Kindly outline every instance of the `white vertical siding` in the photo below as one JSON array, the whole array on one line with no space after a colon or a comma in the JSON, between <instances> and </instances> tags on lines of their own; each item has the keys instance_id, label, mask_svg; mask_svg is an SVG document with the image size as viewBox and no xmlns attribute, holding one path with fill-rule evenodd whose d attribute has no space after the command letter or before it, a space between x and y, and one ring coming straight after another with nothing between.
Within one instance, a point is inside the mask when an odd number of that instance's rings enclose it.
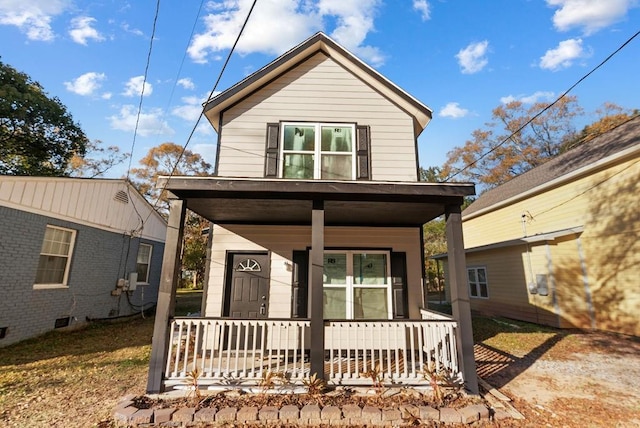
<instances>
[{"instance_id":1,"label":"white vertical siding","mask_svg":"<svg viewBox=\"0 0 640 428\"><path fill-rule=\"evenodd\" d=\"M289 318L291 314L292 250L305 250L311 243L311 228L307 226L225 226L215 225L213 229L213 240L205 316L222 316L222 310L227 252L240 251L271 251L269 318ZM420 228L386 228L326 227L325 232L325 247L352 248L380 248L407 253L407 273L409 310L410 318L420 319L419 310L422 305L422 261L420 251Z\"/></svg>"},{"instance_id":2,"label":"white vertical siding","mask_svg":"<svg viewBox=\"0 0 640 428\"><path fill-rule=\"evenodd\" d=\"M372 180L417 181L415 140L412 117L324 54L319 53L281 76L261 90L253 94L223 113L219 166L219 176L242 177L264 177L265 136L267 123L283 121L342 122L353 122L371 127L371 148Z\"/></svg>"},{"instance_id":3,"label":"white vertical siding","mask_svg":"<svg viewBox=\"0 0 640 428\"><path fill-rule=\"evenodd\" d=\"M83 179L40 177L6 177L0 177L0 204L12 208L91 226L120 233L128 233L139 228L141 221L145 221L142 238L165 242L166 224L162 218L153 211L151 206L133 189L129 193L125 181L117 180ZM122 190L129 194L129 203L125 204L114 200L115 193Z\"/></svg>"}]
</instances>

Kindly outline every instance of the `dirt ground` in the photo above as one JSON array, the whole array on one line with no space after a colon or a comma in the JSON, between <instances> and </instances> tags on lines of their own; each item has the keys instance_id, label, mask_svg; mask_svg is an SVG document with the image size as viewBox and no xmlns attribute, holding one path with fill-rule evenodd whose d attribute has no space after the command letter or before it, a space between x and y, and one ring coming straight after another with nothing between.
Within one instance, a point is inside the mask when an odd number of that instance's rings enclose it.
<instances>
[{"instance_id":1,"label":"dirt ground","mask_svg":"<svg viewBox=\"0 0 640 428\"><path fill-rule=\"evenodd\" d=\"M638 339L600 332L554 331L536 335L537 343L525 343L532 340L525 332L510 347L496 339L502 349L491 345L491 340L486 340L477 344L475 349L478 373L492 386L512 399L511 404L527 418L523 420L507 420L496 422L498 426L547 427L640 427L640 343ZM504 351L508 347L513 351Z\"/></svg>"}]
</instances>

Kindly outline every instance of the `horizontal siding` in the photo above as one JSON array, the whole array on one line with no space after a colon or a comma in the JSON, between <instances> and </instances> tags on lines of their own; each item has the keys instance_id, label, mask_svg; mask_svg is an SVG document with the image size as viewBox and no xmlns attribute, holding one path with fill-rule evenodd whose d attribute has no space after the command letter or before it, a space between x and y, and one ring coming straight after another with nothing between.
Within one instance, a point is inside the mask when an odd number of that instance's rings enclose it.
<instances>
[{"instance_id":1,"label":"horizontal siding","mask_svg":"<svg viewBox=\"0 0 640 428\"><path fill-rule=\"evenodd\" d=\"M215 225L213 232L210 272L205 313L209 316L218 316L222 314L227 252L238 251L271 251L271 276L269 307L269 318L288 318L291 314L291 267L293 250L306 250L311 244L311 228L307 226L223 226ZM327 227L325 231L325 247L354 248L388 248L407 253L408 299L410 303L410 316L418 318L422 300L422 263L420 251L419 228L377 228Z\"/></svg>"},{"instance_id":2,"label":"horizontal siding","mask_svg":"<svg viewBox=\"0 0 640 428\"><path fill-rule=\"evenodd\" d=\"M551 242L550 247L561 325L567 327L590 328L594 320L597 329L620 332L625 334L640 335L640 289L637 285L640 274L640 211L636 208L640 191L640 163L637 159L624 162L614 166L495 211L463 222L465 249L523 237L521 217L524 212L532 217L525 225L529 236L583 225L584 230L579 237L573 235ZM587 273L583 272L579 252L580 246ZM588 293L591 294L593 309L589 312ZM515 247L505 250L517 252ZM500 263L502 259L498 258L493 263Z\"/></svg>"},{"instance_id":3,"label":"horizontal siding","mask_svg":"<svg viewBox=\"0 0 640 428\"><path fill-rule=\"evenodd\" d=\"M372 179L377 180L406 181L416 181L416 152L412 117L326 56L319 54L280 77L261 90L253 94L224 113L221 138L219 167L218 172L220 176L262 177L264 173L264 163L266 123L284 121L339 122L353 122L371 127ZM389 165L386 161L389 153L395 154Z\"/></svg>"}]
</instances>

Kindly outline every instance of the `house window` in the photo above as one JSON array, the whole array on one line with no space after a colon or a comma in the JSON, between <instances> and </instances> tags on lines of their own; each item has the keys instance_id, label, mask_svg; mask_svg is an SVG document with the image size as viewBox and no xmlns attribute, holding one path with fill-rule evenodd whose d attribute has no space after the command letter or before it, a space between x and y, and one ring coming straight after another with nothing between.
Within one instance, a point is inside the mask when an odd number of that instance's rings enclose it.
<instances>
[{"instance_id":1,"label":"house window","mask_svg":"<svg viewBox=\"0 0 640 428\"><path fill-rule=\"evenodd\" d=\"M381 251L360 252L356 251L332 251L324 254L323 291L323 311L325 319L392 319L392 313L390 269L389 264L390 260L389 253Z\"/></svg>"},{"instance_id":2,"label":"house window","mask_svg":"<svg viewBox=\"0 0 640 428\"><path fill-rule=\"evenodd\" d=\"M149 281L149 270L151 259L152 249L151 245L141 243L138 250L136 267L137 273L137 282L148 283Z\"/></svg>"},{"instance_id":3,"label":"house window","mask_svg":"<svg viewBox=\"0 0 640 428\"><path fill-rule=\"evenodd\" d=\"M282 153L280 157L282 164L280 170L283 178L305 179L354 180L356 175L355 148L355 125L351 124L311 123L283 123L282 128Z\"/></svg>"},{"instance_id":4,"label":"house window","mask_svg":"<svg viewBox=\"0 0 640 428\"><path fill-rule=\"evenodd\" d=\"M482 267L472 267L467 269L468 276L469 292L471 297L480 298L488 298L488 286L487 279L486 268Z\"/></svg>"},{"instance_id":5,"label":"house window","mask_svg":"<svg viewBox=\"0 0 640 428\"><path fill-rule=\"evenodd\" d=\"M34 288L40 288L57 287L62 286L66 288L75 238L76 231L59 227L47 225L39 259Z\"/></svg>"}]
</instances>

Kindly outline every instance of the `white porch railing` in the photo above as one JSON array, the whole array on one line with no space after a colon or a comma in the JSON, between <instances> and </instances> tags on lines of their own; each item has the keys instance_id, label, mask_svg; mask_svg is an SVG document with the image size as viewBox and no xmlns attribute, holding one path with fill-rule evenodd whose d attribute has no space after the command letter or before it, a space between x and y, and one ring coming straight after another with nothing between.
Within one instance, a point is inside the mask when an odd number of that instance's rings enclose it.
<instances>
[{"instance_id":1,"label":"white porch railing","mask_svg":"<svg viewBox=\"0 0 640 428\"><path fill-rule=\"evenodd\" d=\"M172 321L170 331L171 336L165 373L165 387L189 384L189 372L198 369L198 385L254 385L259 383L264 373L270 371L284 374L289 382L296 384L309 377L310 322L306 320L241 320L210 318L178 318ZM374 321L325 321L325 378L329 384L370 384L372 380L363 374L370 370L377 372L380 379L387 384L414 385L426 383L423 372L429 365L437 370L447 370L454 376L460 378L455 332L456 322L450 319Z\"/></svg>"}]
</instances>

